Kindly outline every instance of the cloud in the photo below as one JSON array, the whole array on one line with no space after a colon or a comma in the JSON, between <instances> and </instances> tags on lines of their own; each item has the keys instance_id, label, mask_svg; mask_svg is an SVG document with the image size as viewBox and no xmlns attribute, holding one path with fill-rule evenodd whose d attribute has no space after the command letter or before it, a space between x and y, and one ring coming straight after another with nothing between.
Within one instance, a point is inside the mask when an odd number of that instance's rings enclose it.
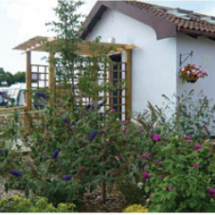
<instances>
[{"instance_id":1,"label":"cloud","mask_svg":"<svg viewBox=\"0 0 215 215\"><path fill-rule=\"evenodd\" d=\"M17 33L18 37L24 38L28 38L33 37L37 35L48 35L47 31L47 27L45 25L46 22L51 22L54 18L54 14L52 9L57 5L57 0L37 0L33 1L27 0L12 0L14 1L6 0L1 0L1 2L0 7L6 11L8 18L13 20L18 26L19 24L19 29Z\"/></svg>"}]
</instances>

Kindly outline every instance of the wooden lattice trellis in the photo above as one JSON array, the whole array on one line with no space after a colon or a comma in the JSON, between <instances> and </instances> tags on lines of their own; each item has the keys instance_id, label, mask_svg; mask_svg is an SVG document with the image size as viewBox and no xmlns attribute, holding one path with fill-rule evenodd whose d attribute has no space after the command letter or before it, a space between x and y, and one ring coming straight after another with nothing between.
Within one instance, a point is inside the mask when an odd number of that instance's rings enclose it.
<instances>
[{"instance_id":1,"label":"wooden lattice trellis","mask_svg":"<svg viewBox=\"0 0 215 215\"><path fill-rule=\"evenodd\" d=\"M125 120L127 112L126 111L127 94L126 87L122 89L117 89L112 92L101 92L98 97L100 101L106 101L103 108L103 111L112 108L119 114L119 119ZM110 64L107 70L98 71L98 79L97 77L98 84L102 84L104 82L110 82L114 86L120 85L122 82L126 82L127 77L126 62L115 62ZM31 89L36 90L45 89L49 89L49 69L48 65L41 65L31 64ZM92 104L93 102L92 98L82 96L77 88L73 89L75 90L71 89L69 93L74 93L76 99L78 104L85 105ZM61 95L65 94L65 89L63 89L61 83L59 79L55 73L55 102L57 102L57 99L61 97ZM73 79L74 80L69 80L72 86L78 86L78 76ZM84 72L78 70L77 73ZM55 68L58 69L60 68Z\"/></svg>"}]
</instances>

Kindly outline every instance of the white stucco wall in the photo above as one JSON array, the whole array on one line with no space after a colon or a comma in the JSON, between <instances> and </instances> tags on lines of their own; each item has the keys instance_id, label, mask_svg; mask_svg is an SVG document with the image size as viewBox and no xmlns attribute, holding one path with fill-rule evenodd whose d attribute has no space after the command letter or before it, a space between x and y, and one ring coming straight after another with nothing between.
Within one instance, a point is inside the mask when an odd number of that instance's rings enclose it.
<instances>
[{"instance_id":1,"label":"white stucco wall","mask_svg":"<svg viewBox=\"0 0 215 215\"><path fill-rule=\"evenodd\" d=\"M103 15L101 20L96 25L86 39L87 40L92 40L98 36L102 37L101 42L108 42L108 38L114 37L117 43L133 44L137 46L137 48L133 50L132 57L132 112L142 112L147 105L148 100L154 105L162 106L163 99L161 95L164 94L170 97L176 92L176 38L170 38L157 41L155 32L152 28L128 16L113 10L107 10Z\"/></svg>"},{"instance_id":2,"label":"white stucco wall","mask_svg":"<svg viewBox=\"0 0 215 215\"><path fill-rule=\"evenodd\" d=\"M179 54L189 53L193 49L193 57L188 59L182 66L183 67L189 63L196 64L196 66L200 66L205 69L209 76L203 79L199 78L197 82L193 83L186 83L188 82L183 83L177 74L177 95L180 96L183 94L186 95L185 90L187 93L194 89L194 94L192 95L194 103L198 106L198 101L197 96L201 90L203 91L203 95L208 97L211 101L210 102L211 109L215 103L215 83L214 85L215 77L215 42L205 37L200 37L197 39L192 38L184 34L178 34L177 39L177 72L180 68L179 63ZM208 128L213 136L215 133L213 126L215 125L212 121Z\"/></svg>"},{"instance_id":3,"label":"white stucco wall","mask_svg":"<svg viewBox=\"0 0 215 215\"><path fill-rule=\"evenodd\" d=\"M190 92L193 88L197 95L202 89L204 93L209 98L215 100L215 86L214 82L215 78L215 41L213 41L209 39L204 37L200 37L197 39L192 38L184 34L178 34L177 39L177 70L178 72L180 68L179 63L179 55L191 52L192 49L193 51L193 57L189 58L182 66L183 67L189 63L192 63L197 65L195 66L200 66L206 70L209 76L203 79L200 78L196 83L182 83L181 79L180 79L177 74L177 94L180 95L184 93L184 91Z\"/></svg>"}]
</instances>

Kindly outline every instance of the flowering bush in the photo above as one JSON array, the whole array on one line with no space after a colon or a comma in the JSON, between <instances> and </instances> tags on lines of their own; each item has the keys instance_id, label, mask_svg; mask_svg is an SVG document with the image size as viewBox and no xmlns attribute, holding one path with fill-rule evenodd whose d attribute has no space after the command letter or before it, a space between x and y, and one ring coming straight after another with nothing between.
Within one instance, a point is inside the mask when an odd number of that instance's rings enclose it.
<instances>
[{"instance_id":1,"label":"flowering bush","mask_svg":"<svg viewBox=\"0 0 215 215\"><path fill-rule=\"evenodd\" d=\"M147 213L148 211L149 210L141 205L133 204L135 205L132 205L130 206L123 210L125 211L122 212L130 213L128 212L135 213Z\"/></svg>"},{"instance_id":2,"label":"flowering bush","mask_svg":"<svg viewBox=\"0 0 215 215\"><path fill-rule=\"evenodd\" d=\"M164 147L161 152L160 161L163 163L159 166L152 164L150 169L148 170L150 175L147 186L145 186L145 191L151 191L151 195L149 195L149 210L152 212L203 212L211 212L215 210L215 202L213 198L215 195L213 195L214 189L213 190L215 175L213 170L215 166L213 160L215 156L211 153L207 144L202 144L201 147L195 148L196 142L190 142L188 143L182 140L176 138L172 138L169 144ZM155 156L158 158L159 154Z\"/></svg>"},{"instance_id":3,"label":"flowering bush","mask_svg":"<svg viewBox=\"0 0 215 215\"><path fill-rule=\"evenodd\" d=\"M194 64L189 64L182 69L180 69L179 74L179 78L180 76L182 80L192 81L193 80L197 80L199 78L203 78L208 76L207 72L205 71L201 68L196 67L196 65Z\"/></svg>"}]
</instances>

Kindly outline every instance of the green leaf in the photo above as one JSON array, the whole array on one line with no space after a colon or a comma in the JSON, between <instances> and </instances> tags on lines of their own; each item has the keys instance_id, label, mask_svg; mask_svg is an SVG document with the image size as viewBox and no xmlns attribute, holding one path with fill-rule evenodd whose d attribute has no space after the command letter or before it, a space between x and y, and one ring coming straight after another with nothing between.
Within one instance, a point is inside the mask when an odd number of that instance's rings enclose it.
<instances>
[{"instance_id":1,"label":"green leaf","mask_svg":"<svg viewBox=\"0 0 215 215\"><path fill-rule=\"evenodd\" d=\"M25 187L25 196L28 197L29 197L29 191L30 189L28 183L27 183Z\"/></svg>"},{"instance_id":2,"label":"green leaf","mask_svg":"<svg viewBox=\"0 0 215 215\"><path fill-rule=\"evenodd\" d=\"M9 184L6 182L4 185L6 193L8 192L9 188Z\"/></svg>"},{"instance_id":3,"label":"green leaf","mask_svg":"<svg viewBox=\"0 0 215 215\"><path fill-rule=\"evenodd\" d=\"M90 187L90 192L91 192L97 189L98 184L99 183L95 182L91 184Z\"/></svg>"}]
</instances>

